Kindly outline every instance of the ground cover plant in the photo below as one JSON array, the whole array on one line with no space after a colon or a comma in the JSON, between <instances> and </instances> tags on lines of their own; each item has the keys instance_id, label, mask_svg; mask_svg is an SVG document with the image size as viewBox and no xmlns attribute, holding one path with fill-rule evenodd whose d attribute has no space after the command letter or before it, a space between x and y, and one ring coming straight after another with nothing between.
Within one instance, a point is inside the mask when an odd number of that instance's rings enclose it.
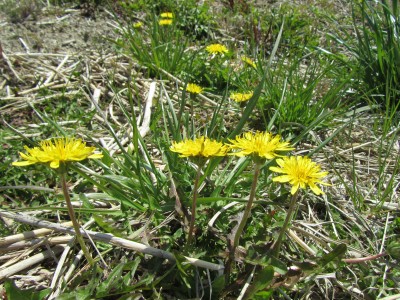
<instances>
[{"instance_id":1,"label":"ground cover plant","mask_svg":"<svg viewBox=\"0 0 400 300\"><path fill-rule=\"evenodd\" d=\"M399 11L396 1L270 1L266 2L234 1L16 1L8 0L0 4L2 25L8 34L0 46L0 84L1 140L0 279L2 294L7 299L384 299L400 298L400 252L399 179L400 159L398 97L398 49Z\"/></svg>"}]
</instances>

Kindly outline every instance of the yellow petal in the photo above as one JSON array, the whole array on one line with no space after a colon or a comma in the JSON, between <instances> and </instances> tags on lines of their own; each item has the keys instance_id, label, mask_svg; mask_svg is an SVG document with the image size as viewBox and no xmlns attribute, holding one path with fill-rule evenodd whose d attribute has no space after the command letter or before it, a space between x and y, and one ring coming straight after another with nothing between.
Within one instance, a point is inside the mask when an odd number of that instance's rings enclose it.
<instances>
[{"instance_id":1,"label":"yellow petal","mask_svg":"<svg viewBox=\"0 0 400 300\"><path fill-rule=\"evenodd\" d=\"M324 194L322 190L317 186L315 184L311 184L310 182L310 189L317 195Z\"/></svg>"},{"instance_id":2,"label":"yellow petal","mask_svg":"<svg viewBox=\"0 0 400 300\"><path fill-rule=\"evenodd\" d=\"M32 161L16 161L18 162L13 162L12 165L15 166L25 166L30 165L36 163Z\"/></svg>"},{"instance_id":3,"label":"yellow petal","mask_svg":"<svg viewBox=\"0 0 400 300\"><path fill-rule=\"evenodd\" d=\"M61 162L57 161L53 161L50 163L50 167L53 168L59 168L59 163Z\"/></svg>"},{"instance_id":4,"label":"yellow petal","mask_svg":"<svg viewBox=\"0 0 400 300\"><path fill-rule=\"evenodd\" d=\"M278 176L273 178L273 180L272 178L273 182L279 182L283 183L288 182L291 180L291 177L287 175L281 175L283 176Z\"/></svg>"},{"instance_id":5,"label":"yellow petal","mask_svg":"<svg viewBox=\"0 0 400 300\"><path fill-rule=\"evenodd\" d=\"M90 158L97 159L98 158L102 158L103 156L103 154L99 153L95 154L93 154L87 157Z\"/></svg>"},{"instance_id":6,"label":"yellow petal","mask_svg":"<svg viewBox=\"0 0 400 300\"><path fill-rule=\"evenodd\" d=\"M299 185L293 185L291 189L291 194L294 195L297 191L299 189Z\"/></svg>"}]
</instances>

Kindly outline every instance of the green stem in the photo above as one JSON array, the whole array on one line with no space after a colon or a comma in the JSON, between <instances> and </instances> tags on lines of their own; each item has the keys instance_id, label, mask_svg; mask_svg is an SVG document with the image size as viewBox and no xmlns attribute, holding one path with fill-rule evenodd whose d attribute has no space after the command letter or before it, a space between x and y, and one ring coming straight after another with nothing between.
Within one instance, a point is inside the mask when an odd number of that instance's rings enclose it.
<instances>
[{"instance_id":1,"label":"green stem","mask_svg":"<svg viewBox=\"0 0 400 300\"><path fill-rule=\"evenodd\" d=\"M196 213L196 209L198 192L198 187L200 179L201 173L201 167L202 166L198 165L197 170L197 172L194 184L193 200L192 205L191 214L191 218L188 236L187 243L189 245L191 244L192 240L193 233L195 220Z\"/></svg>"},{"instance_id":2,"label":"green stem","mask_svg":"<svg viewBox=\"0 0 400 300\"><path fill-rule=\"evenodd\" d=\"M194 130L194 103L196 99L196 94L190 94L190 113L191 127L191 131L193 135L195 131Z\"/></svg>"},{"instance_id":3,"label":"green stem","mask_svg":"<svg viewBox=\"0 0 400 300\"><path fill-rule=\"evenodd\" d=\"M62 188L66 203L67 203L68 212L74 228L76 235L76 237L79 243L84 254L90 265L94 265L94 261L89 252L87 248L83 238L80 231L80 227L76 219L75 214L70 198L67 186L65 172L61 171L63 172L60 172L60 176Z\"/></svg>"},{"instance_id":4,"label":"green stem","mask_svg":"<svg viewBox=\"0 0 400 300\"><path fill-rule=\"evenodd\" d=\"M286 218L279 234L278 238L272 247L272 253L274 256L278 256L283 241L283 237L285 233L289 226L290 222L291 221L293 217L293 213L297 203L298 193L299 189L292 197L290 203L289 208L287 212Z\"/></svg>"},{"instance_id":5,"label":"green stem","mask_svg":"<svg viewBox=\"0 0 400 300\"><path fill-rule=\"evenodd\" d=\"M260 171L260 164L256 163L255 165L255 169L254 173L253 180L249 197L244 213L234 237L234 240L232 249L231 256L234 256L235 254L236 249L239 243L239 240L242 232L246 224L251 211L253 202L255 197L257 184Z\"/></svg>"}]
</instances>

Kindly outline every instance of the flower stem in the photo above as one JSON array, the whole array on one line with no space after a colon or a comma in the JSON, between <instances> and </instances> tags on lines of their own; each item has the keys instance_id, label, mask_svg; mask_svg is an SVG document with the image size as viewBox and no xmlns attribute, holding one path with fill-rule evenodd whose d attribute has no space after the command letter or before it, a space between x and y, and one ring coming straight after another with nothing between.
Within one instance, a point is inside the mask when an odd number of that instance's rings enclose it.
<instances>
[{"instance_id":1,"label":"flower stem","mask_svg":"<svg viewBox=\"0 0 400 300\"><path fill-rule=\"evenodd\" d=\"M201 167L202 166L198 165L197 170L197 172L194 184L193 197L191 213L191 217L189 231L188 235L187 244L190 245L192 241L192 239L194 227L196 212L197 201L198 191L198 187L201 174Z\"/></svg>"},{"instance_id":2,"label":"flower stem","mask_svg":"<svg viewBox=\"0 0 400 300\"><path fill-rule=\"evenodd\" d=\"M237 230L235 234L234 239L231 255L234 256L235 254L236 249L239 243L239 240L242 232L246 224L251 211L253 202L255 197L257 184L260 171L260 164L256 163L255 165L255 169L254 173L253 180L249 197L243 216L240 222Z\"/></svg>"},{"instance_id":3,"label":"flower stem","mask_svg":"<svg viewBox=\"0 0 400 300\"><path fill-rule=\"evenodd\" d=\"M190 111L191 127L192 133L194 133L195 132L194 127L194 105L196 98L196 94L190 94Z\"/></svg>"},{"instance_id":4,"label":"flower stem","mask_svg":"<svg viewBox=\"0 0 400 300\"><path fill-rule=\"evenodd\" d=\"M62 188L65 200L67 204L68 212L74 228L76 235L76 237L79 243L84 254L90 265L94 265L94 261L89 252L84 241L80 231L80 226L77 221L75 215L75 214L70 198L67 186L65 172L60 172L60 176Z\"/></svg>"},{"instance_id":5,"label":"flower stem","mask_svg":"<svg viewBox=\"0 0 400 300\"><path fill-rule=\"evenodd\" d=\"M272 247L272 253L274 256L278 256L282 243L284 235L289 226L289 224L293 217L293 213L297 203L298 194L299 194L297 190L293 196L292 194L292 196L287 213L286 218L279 234L278 238Z\"/></svg>"}]
</instances>

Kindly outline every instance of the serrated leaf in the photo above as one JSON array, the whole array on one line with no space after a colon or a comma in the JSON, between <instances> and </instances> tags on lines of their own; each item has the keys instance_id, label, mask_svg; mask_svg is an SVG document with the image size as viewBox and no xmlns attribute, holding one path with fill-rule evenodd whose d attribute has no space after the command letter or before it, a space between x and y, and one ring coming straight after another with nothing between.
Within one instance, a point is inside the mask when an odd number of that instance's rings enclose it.
<instances>
[{"instance_id":1,"label":"serrated leaf","mask_svg":"<svg viewBox=\"0 0 400 300\"><path fill-rule=\"evenodd\" d=\"M122 278L122 274L125 264L126 263L121 263L114 267L112 271L108 276L107 279L100 284L97 288L96 290L96 294L100 296L106 296L113 288L118 287L121 283Z\"/></svg>"},{"instance_id":2,"label":"serrated leaf","mask_svg":"<svg viewBox=\"0 0 400 300\"><path fill-rule=\"evenodd\" d=\"M94 215L92 216L96 222L96 224L102 228L105 232L110 233L118 237L122 237L121 233L120 235L120 230L117 229L112 226L106 222L105 223L104 218L105 217L101 216Z\"/></svg>"},{"instance_id":3,"label":"serrated leaf","mask_svg":"<svg viewBox=\"0 0 400 300\"><path fill-rule=\"evenodd\" d=\"M274 277L274 269L272 266L268 266L264 268L263 268L256 272L255 277L254 275L253 283L248 290L246 294L246 299L253 299L253 296L258 292L264 289L268 288L268 287L271 283Z\"/></svg>"},{"instance_id":4,"label":"serrated leaf","mask_svg":"<svg viewBox=\"0 0 400 300\"><path fill-rule=\"evenodd\" d=\"M265 300L270 299L273 294L273 290L269 290L267 291L261 291L256 293L253 298L255 300Z\"/></svg>"},{"instance_id":5,"label":"serrated leaf","mask_svg":"<svg viewBox=\"0 0 400 300\"><path fill-rule=\"evenodd\" d=\"M218 295L220 291L222 291L225 286L225 276L224 275L217 277L212 283L212 287L213 293L217 294Z\"/></svg>"},{"instance_id":6,"label":"serrated leaf","mask_svg":"<svg viewBox=\"0 0 400 300\"><path fill-rule=\"evenodd\" d=\"M400 257L400 243L395 241L390 242L386 248L387 253L392 257L396 259L399 259Z\"/></svg>"},{"instance_id":7,"label":"serrated leaf","mask_svg":"<svg viewBox=\"0 0 400 300\"><path fill-rule=\"evenodd\" d=\"M275 271L282 275L286 274L287 272L287 265L282 261L274 257L272 257L270 261L270 265L274 268Z\"/></svg>"},{"instance_id":8,"label":"serrated leaf","mask_svg":"<svg viewBox=\"0 0 400 300\"><path fill-rule=\"evenodd\" d=\"M39 291L34 290L36 289L32 289L22 290L17 287L13 281L9 279L5 281L4 286L6 291L7 299L10 300L40 300L44 299L51 293L51 289L46 289Z\"/></svg>"},{"instance_id":9,"label":"serrated leaf","mask_svg":"<svg viewBox=\"0 0 400 300\"><path fill-rule=\"evenodd\" d=\"M337 259L339 259L345 254L347 250L347 246L344 244L338 244L333 250L327 254L326 254L320 258L319 263L320 266L324 266L333 261Z\"/></svg>"},{"instance_id":10,"label":"serrated leaf","mask_svg":"<svg viewBox=\"0 0 400 300\"><path fill-rule=\"evenodd\" d=\"M191 287L187 277L188 277L188 274L186 273L186 269L188 269L189 265L185 265L182 263L186 262L186 258L182 255L176 252L173 253L176 260L176 265L179 271L180 275L180 277L183 281L187 288L190 289Z\"/></svg>"},{"instance_id":11,"label":"serrated leaf","mask_svg":"<svg viewBox=\"0 0 400 300\"><path fill-rule=\"evenodd\" d=\"M254 283L257 288L257 292L258 291L267 287L270 283L274 277L274 268L271 266L267 266L269 267L264 268L257 272L254 278Z\"/></svg>"}]
</instances>

